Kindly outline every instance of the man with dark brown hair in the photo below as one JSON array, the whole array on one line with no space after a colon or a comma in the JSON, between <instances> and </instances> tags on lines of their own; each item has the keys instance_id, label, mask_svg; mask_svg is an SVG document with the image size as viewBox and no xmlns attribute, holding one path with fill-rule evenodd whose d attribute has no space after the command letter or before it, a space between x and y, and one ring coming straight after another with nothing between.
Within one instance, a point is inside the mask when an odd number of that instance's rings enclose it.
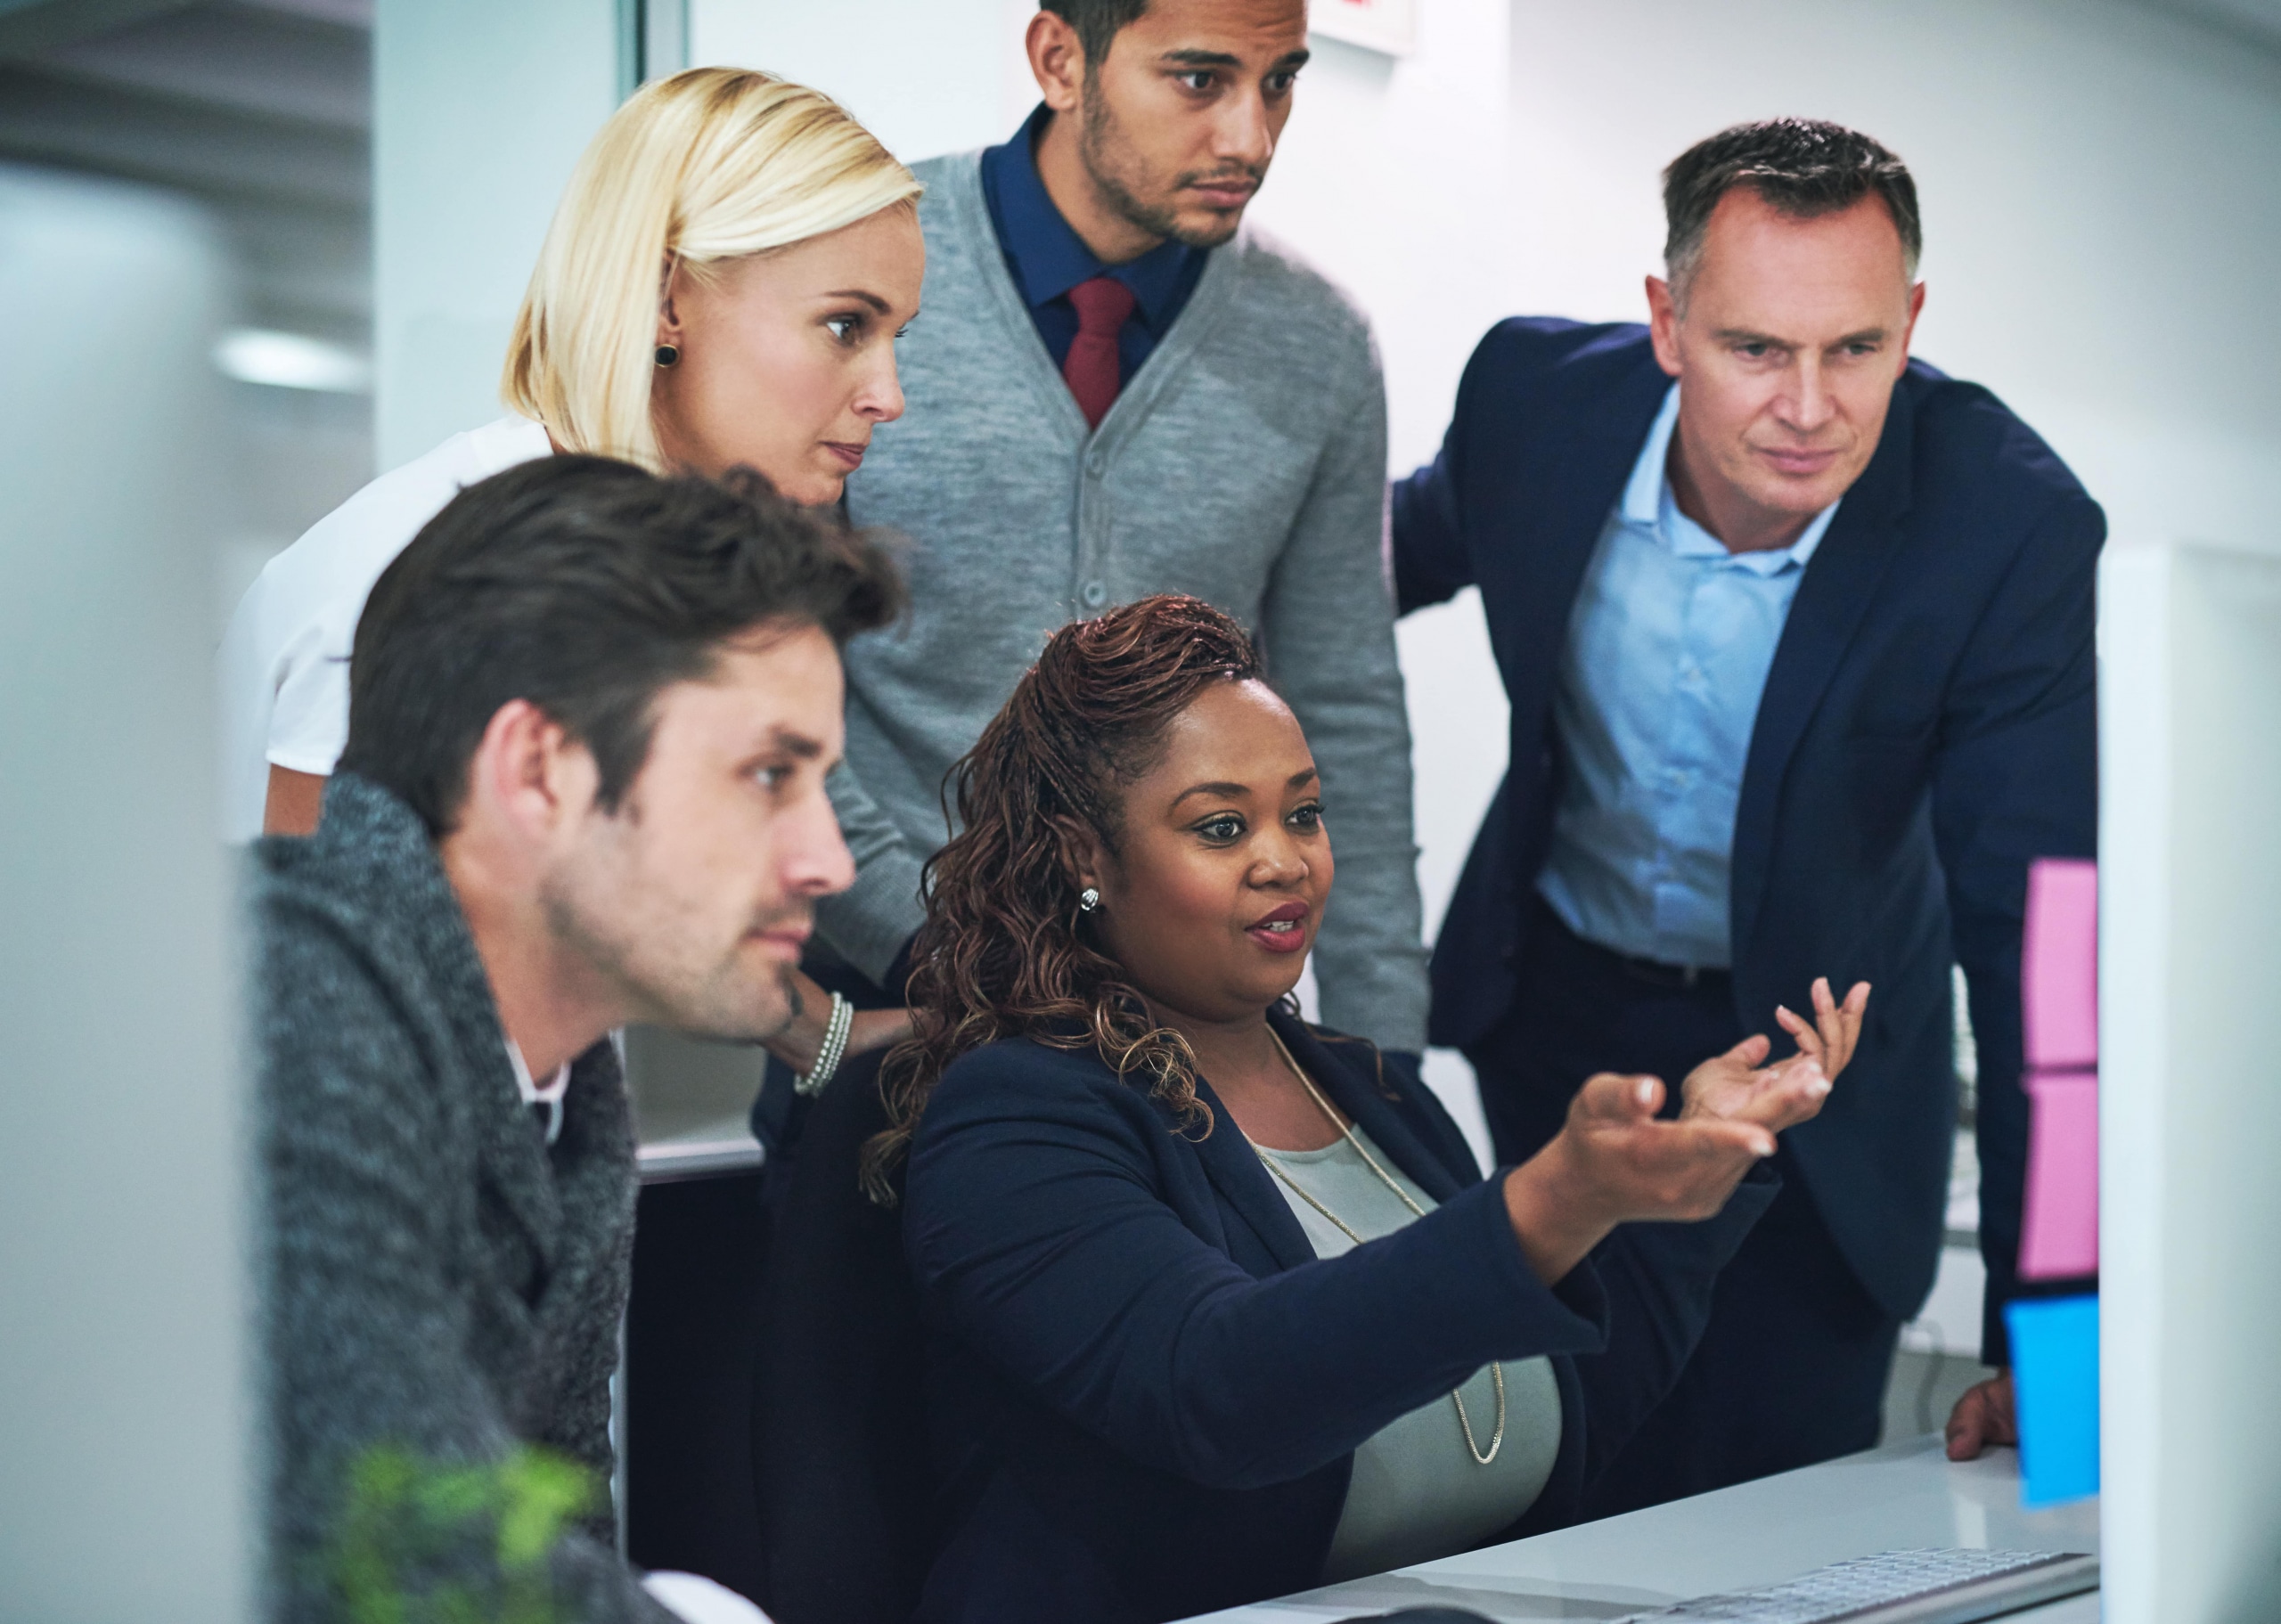
<instances>
[{"instance_id":1,"label":"man with dark brown hair","mask_svg":"<svg viewBox=\"0 0 2281 1624\"><path fill-rule=\"evenodd\" d=\"M627 1292L636 1178L629 1109L611 1030L636 1019L738 1042L773 1037L797 1008L790 979L818 902L853 877L822 785L841 746L841 641L892 616L901 585L879 549L767 495L567 454L528 463L470 486L440 512L379 579L355 634L348 740L315 835L255 845L256 1032L259 1046L274 1612L284 1620L435 1616L664 1621L707 1589L705 1620L759 1617L752 1607L691 1576L653 1576L647 1591L612 1549L609 1389Z\"/></svg>"}]
</instances>

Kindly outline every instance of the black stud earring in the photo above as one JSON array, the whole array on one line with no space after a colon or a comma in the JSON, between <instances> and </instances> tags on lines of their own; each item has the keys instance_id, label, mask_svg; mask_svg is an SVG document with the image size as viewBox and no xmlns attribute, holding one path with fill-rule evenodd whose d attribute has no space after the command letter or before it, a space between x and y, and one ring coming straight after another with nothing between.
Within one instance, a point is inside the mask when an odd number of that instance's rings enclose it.
<instances>
[{"instance_id":1,"label":"black stud earring","mask_svg":"<svg viewBox=\"0 0 2281 1624\"><path fill-rule=\"evenodd\" d=\"M654 359L656 366L661 369L669 368L677 363L681 353L676 347L669 344L661 344L656 347Z\"/></svg>"}]
</instances>

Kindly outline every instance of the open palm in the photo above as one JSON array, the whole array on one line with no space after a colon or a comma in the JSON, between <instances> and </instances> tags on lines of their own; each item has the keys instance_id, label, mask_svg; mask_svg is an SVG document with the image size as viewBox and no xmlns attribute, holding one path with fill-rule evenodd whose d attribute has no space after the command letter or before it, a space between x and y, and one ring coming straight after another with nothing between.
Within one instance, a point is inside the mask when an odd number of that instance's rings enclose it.
<instances>
[{"instance_id":1,"label":"open palm","mask_svg":"<svg viewBox=\"0 0 2281 1624\"><path fill-rule=\"evenodd\" d=\"M1692 1071L1683 1083L1681 1120L1702 1118L1755 1123L1777 1133L1817 1114L1836 1077L1849 1064L1858 1042L1869 991L1868 983L1856 983L1841 1005L1834 997L1826 978L1818 978L1811 987L1815 1017L1811 1023L1779 1006L1776 1018L1798 1043L1798 1053L1770 1066L1763 1065L1772 1045L1764 1034L1754 1034Z\"/></svg>"}]
</instances>

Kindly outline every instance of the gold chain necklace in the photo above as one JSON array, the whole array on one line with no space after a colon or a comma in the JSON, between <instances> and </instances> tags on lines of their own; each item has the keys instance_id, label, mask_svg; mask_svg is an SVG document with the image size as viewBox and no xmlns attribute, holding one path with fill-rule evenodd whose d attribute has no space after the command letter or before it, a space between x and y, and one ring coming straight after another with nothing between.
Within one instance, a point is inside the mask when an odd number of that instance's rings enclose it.
<instances>
[{"instance_id":1,"label":"gold chain necklace","mask_svg":"<svg viewBox=\"0 0 2281 1624\"><path fill-rule=\"evenodd\" d=\"M1283 1060L1330 1122L1380 1179L1416 1217L1422 1218L1426 1212L1383 1168L1320 1093L1271 1026L1268 1032ZM1492 1361L1491 1368L1497 1405L1496 1424L1486 1452L1478 1447L1460 1391L1453 1390L1451 1394L1468 1453L1478 1465L1488 1466L1499 1455L1507 1425L1507 1399L1500 1363ZM1294 1179L1264 1148L1254 1144L1255 1150L1269 1171L1359 1247L1364 1238Z\"/></svg>"}]
</instances>

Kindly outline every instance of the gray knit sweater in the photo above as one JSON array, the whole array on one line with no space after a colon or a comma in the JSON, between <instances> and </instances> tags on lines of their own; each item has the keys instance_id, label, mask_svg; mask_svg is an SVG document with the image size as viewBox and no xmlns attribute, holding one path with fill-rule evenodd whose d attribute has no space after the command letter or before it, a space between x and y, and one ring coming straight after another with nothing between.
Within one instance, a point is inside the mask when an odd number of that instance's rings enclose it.
<instances>
[{"instance_id":1,"label":"gray knit sweater","mask_svg":"<svg viewBox=\"0 0 2281 1624\"><path fill-rule=\"evenodd\" d=\"M401 1592L457 1588L484 1618L510 1615L516 1581L498 1561L495 1514L426 1519L378 1477L352 1495L351 1476L390 1449L431 1487L454 1467L497 1465L519 1444L537 1445L585 1467L601 1498L561 1534L539 1566L540 1618L668 1621L609 1546L609 1384L627 1286L636 1180L627 1100L612 1047L597 1043L573 1067L560 1137L551 1150L517 1089L484 967L426 829L404 803L352 773L331 779L317 835L256 845L252 885L260 1147L266 1183L262 1220L274 1616L297 1620L347 1617L347 1579L369 1597L374 1579ZM350 1579L360 1541L383 1565Z\"/></svg>"},{"instance_id":2,"label":"gray knit sweater","mask_svg":"<svg viewBox=\"0 0 2281 1624\"><path fill-rule=\"evenodd\" d=\"M1004 701L1051 631L1070 619L1160 591L1202 596L1260 632L1271 680L1304 725L1321 773L1338 878L1314 959L1325 1023L1405 1051L1423 1049L1427 994L1415 869L1409 739L1384 559L1385 414L1379 367L1366 319L1327 281L1250 225L1212 254L1189 305L1095 432L1089 429L1038 335L1007 268L982 196L977 153L919 164L928 261L920 314L897 351L908 414L880 430L847 492L851 518L910 536L914 611L903 628L859 640L848 649L847 767L835 776L834 800L860 869L854 890L822 905L819 922L830 945L877 979L920 922L920 863L947 837L940 796L946 773Z\"/></svg>"}]
</instances>

